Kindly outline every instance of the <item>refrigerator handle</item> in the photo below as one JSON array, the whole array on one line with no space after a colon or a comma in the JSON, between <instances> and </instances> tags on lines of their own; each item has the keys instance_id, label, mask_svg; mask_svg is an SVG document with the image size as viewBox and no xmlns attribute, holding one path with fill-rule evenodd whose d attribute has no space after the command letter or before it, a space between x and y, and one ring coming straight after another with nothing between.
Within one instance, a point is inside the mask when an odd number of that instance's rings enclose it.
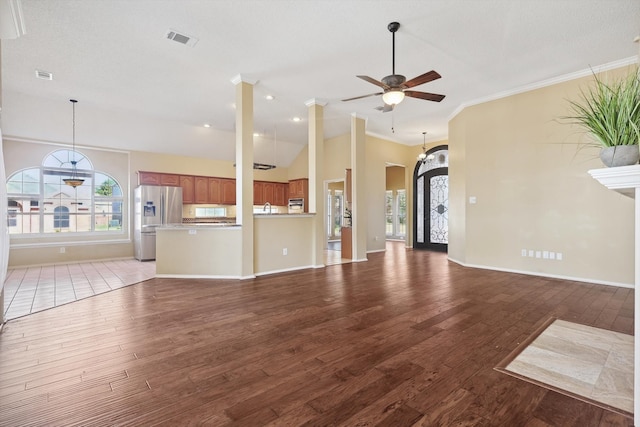
<instances>
[{"instance_id":1,"label":"refrigerator handle","mask_svg":"<svg viewBox=\"0 0 640 427\"><path fill-rule=\"evenodd\" d=\"M162 225L166 225L166 217L165 200L165 196L166 190L163 186L160 196L160 210L161 216L160 221Z\"/></svg>"}]
</instances>

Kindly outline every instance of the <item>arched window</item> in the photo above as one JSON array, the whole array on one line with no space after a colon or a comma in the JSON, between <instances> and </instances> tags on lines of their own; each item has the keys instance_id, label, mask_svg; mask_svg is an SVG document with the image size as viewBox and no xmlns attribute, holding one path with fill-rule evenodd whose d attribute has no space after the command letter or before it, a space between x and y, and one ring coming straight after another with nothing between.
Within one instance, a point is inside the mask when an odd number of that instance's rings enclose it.
<instances>
[{"instance_id":1,"label":"arched window","mask_svg":"<svg viewBox=\"0 0 640 427\"><path fill-rule=\"evenodd\" d=\"M7 181L7 187L9 222L9 234L42 234L66 232L110 232L122 230L122 212L124 199L121 187L113 177L105 172L95 171L90 160L80 152L64 149L53 152L45 157L41 166L21 170L10 176ZM83 184L75 188L66 185L63 180L71 176L72 161L76 162L76 176L84 180Z\"/></svg>"},{"instance_id":2,"label":"arched window","mask_svg":"<svg viewBox=\"0 0 640 427\"><path fill-rule=\"evenodd\" d=\"M69 228L69 208L62 206L57 206L54 210L54 228L58 229L63 228Z\"/></svg>"}]
</instances>

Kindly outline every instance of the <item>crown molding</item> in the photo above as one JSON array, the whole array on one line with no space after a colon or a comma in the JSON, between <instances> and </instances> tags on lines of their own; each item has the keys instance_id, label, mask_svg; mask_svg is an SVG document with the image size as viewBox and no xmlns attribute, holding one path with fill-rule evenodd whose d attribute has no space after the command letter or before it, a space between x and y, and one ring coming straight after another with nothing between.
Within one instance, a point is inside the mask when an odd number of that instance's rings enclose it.
<instances>
[{"instance_id":1,"label":"crown molding","mask_svg":"<svg viewBox=\"0 0 640 427\"><path fill-rule=\"evenodd\" d=\"M447 122L451 120L466 108L472 106L504 98L518 94L542 88L569 81L610 70L638 63L638 55L630 57L575 72L552 78L494 94L481 98L462 103L454 111L447 119Z\"/></svg>"}]
</instances>

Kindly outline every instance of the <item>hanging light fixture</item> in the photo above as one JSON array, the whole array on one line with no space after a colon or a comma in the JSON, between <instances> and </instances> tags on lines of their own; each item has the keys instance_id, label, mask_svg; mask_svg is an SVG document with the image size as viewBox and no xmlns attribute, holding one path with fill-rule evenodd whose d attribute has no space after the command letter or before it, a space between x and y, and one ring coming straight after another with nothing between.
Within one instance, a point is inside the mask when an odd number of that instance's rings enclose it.
<instances>
[{"instance_id":1,"label":"hanging light fixture","mask_svg":"<svg viewBox=\"0 0 640 427\"><path fill-rule=\"evenodd\" d=\"M84 180L78 177L77 172L77 162L75 159L76 152L75 149L75 105L78 101L74 99L70 99L72 106L72 155L71 166L72 164L72 173L70 178L63 179L64 183L74 188L83 184Z\"/></svg>"},{"instance_id":2,"label":"hanging light fixture","mask_svg":"<svg viewBox=\"0 0 640 427\"><path fill-rule=\"evenodd\" d=\"M426 149L426 132L422 132L423 136L423 142L422 151L424 151L417 156L417 160L422 162L423 163L425 162L427 158Z\"/></svg>"}]
</instances>

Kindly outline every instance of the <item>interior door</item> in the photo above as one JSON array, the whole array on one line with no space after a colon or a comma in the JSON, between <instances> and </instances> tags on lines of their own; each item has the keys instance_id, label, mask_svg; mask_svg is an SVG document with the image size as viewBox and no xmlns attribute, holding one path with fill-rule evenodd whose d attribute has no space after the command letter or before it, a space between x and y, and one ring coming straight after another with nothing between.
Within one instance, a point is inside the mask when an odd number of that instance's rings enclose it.
<instances>
[{"instance_id":1,"label":"interior door","mask_svg":"<svg viewBox=\"0 0 640 427\"><path fill-rule=\"evenodd\" d=\"M448 245L448 151L446 146L440 146L428 151L426 160L417 162L414 174L414 248L447 252Z\"/></svg>"}]
</instances>

